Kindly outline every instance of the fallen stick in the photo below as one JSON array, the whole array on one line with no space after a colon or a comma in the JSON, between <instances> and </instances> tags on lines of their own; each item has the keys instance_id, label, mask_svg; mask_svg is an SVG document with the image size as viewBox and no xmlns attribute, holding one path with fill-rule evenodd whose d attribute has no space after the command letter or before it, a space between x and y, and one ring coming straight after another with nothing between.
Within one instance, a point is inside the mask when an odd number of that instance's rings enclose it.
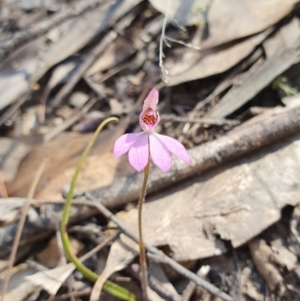
<instances>
[{"instance_id":1,"label":"fallen stick","mask_svg":"<svg viewBox=\"0 0 300 301\"><path fill-rule=\"evenodd\" d=\"M241 156L276 142L281 142L285 139L300 131L300 106L296 107L290 108L275 109L270 112L258 116L229 132L222 137L211 142L201 145L189 150L193 161L193 166L187 166L178 160L174 159L173 166L168 173L163 173L159 170L155 168L152 169L148 188L148 194L154 192L188 178ZM89 192L98 202L109 208L113 208L133 201L137 201L141 182L141 174L137 173L129 177L119 179L109 186L93 190ZM60 217L61 206L56 203L62 203L62 201L52 201L53 204L46 204L43 201L44 216L38 216L34 222L24 227L22 244L28 244L46 237L56 229L56 220ZM16 224L11 224L0 229L0 259L9 253L16 229ZM77 207L73 206L70 213L70 222L76 222L83 220L96 213L95 209L86 207Z\"/></svg>"},{"instance_id":2,"label":"fallen stick","mask_svg":"<svg viewBox=\"0 0 300 301\"><path fill-rule=\"evenodd\" d=\"M165 187L173 185L175 183L183 180L226 162L258 149L286 138L300 131L300 106L292 108L286 108L280 109L276 108L271 112L255 117L249 121L229 132L220 138L189 150L193 162L192 166L185 165L182 161L174 158L171 170L167 173L163 173L157 168L152 169L149 183L147 188L148 194L158 191ZM91 195L108 208L112 208L118 206L123 205L138 199L139 192L142 179L142 173L136 173L129 177L119 179L111 185L90 191Z\"/></svg>"}]
</instances>

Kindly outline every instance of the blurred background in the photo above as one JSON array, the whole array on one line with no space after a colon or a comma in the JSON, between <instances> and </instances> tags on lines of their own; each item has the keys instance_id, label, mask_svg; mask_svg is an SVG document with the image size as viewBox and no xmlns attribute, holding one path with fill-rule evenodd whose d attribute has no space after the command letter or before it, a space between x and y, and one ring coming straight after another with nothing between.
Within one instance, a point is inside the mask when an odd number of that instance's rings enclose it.
<instances>
[{"instance_id":1,"label":"blurred background","mask_svg":"<svg viewBox=\"0 0 300 301\"><path fill-rule=\"evenodd\" d=\"M108 125L101 134L85 163L76 187L78 195L88 191L100 202L112 209L131 231L136 231L136 204L138 193L130 185L139 179L125 157L113 159L112 150L115 140L124 133L140 131L138 119L145 98L154 86L160 91L159 111L162 117L156 132L178 139L190 152L193 159L192 169L176 162L170 173L160 175L154 167L149 186L149 200L145 207L145 236L147 241L236 300L300 300L299 228L300 174L300 47L299 0L81 0L0 0L0 217L0 286L7 272L8 260L20 214L37 170L44 158L48 160L33 197L40 204L30 206L5 301L34 300L89 300L92 285L78 272L70 272L72 277L59 279L60 284L55 291L52 281L37 276L29 281L25 276L34 275L44 269L54 269L65 265L59 240L55 235L63 202L80 156L98 125L109 116L119 117L119 122ZM100 273L107 265L107 275L141 299L136 266L136 254L120 247L120 237L88 260L87 265ZM168 267L150 260L150 273L158 284L151 286L153 300L222 300ZM73 224L71 228L74 252L81 256L112 234L107 229L113 226L96 210L75 208L71 215ZM118 300L103 292L100 300ZM129 260L118 268L124 257Z\"/></svg>"}]
</instances>

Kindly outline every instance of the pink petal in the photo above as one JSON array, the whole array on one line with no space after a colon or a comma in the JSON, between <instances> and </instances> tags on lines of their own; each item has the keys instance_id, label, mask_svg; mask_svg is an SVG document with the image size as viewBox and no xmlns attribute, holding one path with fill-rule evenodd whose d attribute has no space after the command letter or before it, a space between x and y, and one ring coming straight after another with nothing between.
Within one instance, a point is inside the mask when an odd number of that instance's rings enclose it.
<instances>
[{"instance_id":1,"label":"pink petal","mask_svg":"<svg viewBox=\"0 0 300 301\"><path fill-rule=\"evenodd\" d=\"M185 148L180 142L173 138L164 135L156 134L158 133L153 133L166 148L172 153L181 159L188 164L192 165L192 162L189 154Z\"/></svg>"},{"instance_id":2,"label":"pink petal","mask_svg":"<svg viewBox=\"0 0 300 301\"><path fill-rule=\"evenodd\" d=\"M158 103L159 97L159 93L157 89L155 88L153 88L148 95L144 102L143 111L144 113L148 108L152 108L153 111L156 111L156 107Z\"/></svg>"},{"instance_id":3,"label":"pink petal","mask_svg":"<svg viewBox=\"0 0 300 301\"><path fill-rule=\"evenodd\" d=\"M140 137L137 138L135 142L132 146L129 151L128 157L129 161L133 168L134 168L138 171L139 171L143 170L146 166L148 162L149 158L149 144L148 140L149 135L147 133L143 133Z\"/></svg>"},{"instance_id":4,"label":"pink petal","mask_svg":"<svg viewBox=\"0 0 300 301\"><path fill-rule=\"evenodd\" d=\"M133 133L125 134L118 138L115 143L113 150L114 154L114 157L117 158L128 152L128 151L136 141L139 136L143 134L143 132L139 132L141 133Z\"/></svg>"},{"instance_id":5,"label":"pink petal","mask_svg":"<svg viewBox=\"0 0 300 301\"><path fill-rule=\"evenodd\" d=\"M157 135L153 133L149 135L150 150L150 154L153 161L155 165L156 165L165 172L166 172L170 169L171 165L172 157L171 159L171 154L168 150L160 141L156 136Z\"/></svg>"}]
</instances>

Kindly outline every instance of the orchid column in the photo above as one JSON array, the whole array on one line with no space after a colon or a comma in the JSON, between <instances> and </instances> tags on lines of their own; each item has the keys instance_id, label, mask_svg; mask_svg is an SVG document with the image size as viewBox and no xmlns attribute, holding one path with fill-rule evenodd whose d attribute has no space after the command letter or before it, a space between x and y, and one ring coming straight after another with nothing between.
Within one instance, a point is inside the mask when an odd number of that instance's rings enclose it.
<instances>
[{"instance_id":1,"label":"orchid column","mask_svg":"<svg viewBox=\"0 0 300 301\"><path fill-rule=\"evenodd\" d=\"M148 300L147 295L146 259L145 250L142 233L142 206L145 199L147 183L149 175L151 161L163 171L166 172L171 168L172 154L174 154L188 164L191 164L191 159L188 153L182 144L175 139L167 136L158 134L154 132L155 128L160 121L160 117L159 113L156 109L159 98L159 94L157 89L153 88L147 97L144 102L143 110L140 115L139 122L143 132L126 134L117 139L114 146L114 156L117 158L128 152L128 159L133 168L140 172L140 171L144 170L144 178L140 195L138 209L138 228L139 236L140 262L142 277L141 281L143 290L144 300Z\"/></svg>"}]
</instances>

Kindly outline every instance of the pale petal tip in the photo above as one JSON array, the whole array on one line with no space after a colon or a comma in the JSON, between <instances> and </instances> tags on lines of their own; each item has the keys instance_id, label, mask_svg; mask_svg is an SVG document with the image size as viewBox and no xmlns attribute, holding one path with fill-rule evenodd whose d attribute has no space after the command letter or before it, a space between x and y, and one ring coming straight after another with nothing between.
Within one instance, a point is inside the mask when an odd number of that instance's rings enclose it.
<instances>
[{"instance_id":1,"label":"pale petal tip","mask_svg":"<svg viewBox=\"0 0 300 301\"><path fill-rule=\"evenodd\" d=\"M154 93L158 95L159 93L158 89L157 89L154 87L153 87L150 92L150 93Z\"/></svg>"},{"instance_id":2,"label":"pale petal tip","mask_svg":"<svg viewBox=\"0 0 300 301\"><path fill-rule=\"evenodd\" d=\"M156 88L152 88L152 89L149 93L144 102L143 111L146 111L146 109L151 108L155 111L156 111L156 107L158 103L159 99L159 92Z\"/></svg>"}]
</instances>

